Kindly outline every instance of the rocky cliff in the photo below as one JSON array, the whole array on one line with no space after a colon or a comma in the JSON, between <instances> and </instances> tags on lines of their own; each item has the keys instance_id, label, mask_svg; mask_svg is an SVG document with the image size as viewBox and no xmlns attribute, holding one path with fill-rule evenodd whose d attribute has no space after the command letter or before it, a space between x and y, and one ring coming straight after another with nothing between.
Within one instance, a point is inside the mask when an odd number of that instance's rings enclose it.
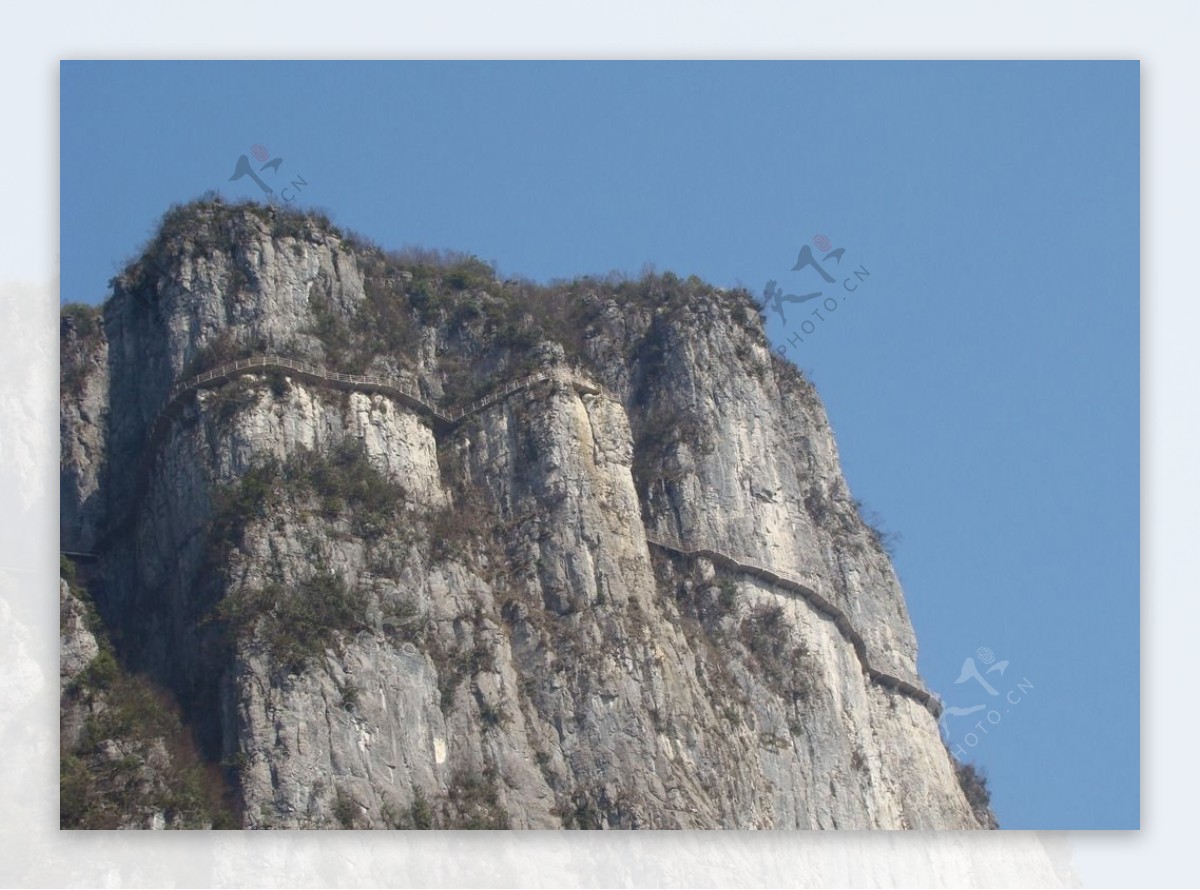
<instances>
[{"instance_id":1,"label":"rocky cliff","mask_svg":"<svg viewBox=\"0 0 1200 890\"><path fill-rule=\"evenodd\" d=\"M995 825L980 789L950 758L938 736L937 709L916 671L916 644L900 588L879 533L864 522L841 474L835 441L816 392L795 368L772 353L751 295L665 275L580 280L549 286L499 280L478 260L417 252L390 254L317 218L209 201L172 210L142 256L113 281L113 294L100 310L72 309L62 319L62 548L88 567L89 587L123 668L171 690L208 761L224 766L244 827L977 828Z\"/></svg>"}]
</instances>

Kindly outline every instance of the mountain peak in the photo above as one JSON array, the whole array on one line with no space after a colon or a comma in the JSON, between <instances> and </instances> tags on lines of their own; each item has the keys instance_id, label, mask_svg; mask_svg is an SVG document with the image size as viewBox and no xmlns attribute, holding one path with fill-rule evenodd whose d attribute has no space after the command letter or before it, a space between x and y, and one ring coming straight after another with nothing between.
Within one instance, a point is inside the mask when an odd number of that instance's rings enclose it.
<instances>
[{"instance_id":1,"label":"mountain peak","mask_svg":"<svg viewBox=\"0 0 1200 890\"><path fill-rule=\"evenodd\" d=\"M916 644L899 584L879 535L863 519L841 473L834 439L815 389L767 344L760 308L750 294L671 274L587 276L546 285L500 275L470 254L386 250L336 228L324 216L206 199L170 210L144 254L119 276L100 319L64 321L62 508L63 548L89 559L92 595L122 663L171 690L206 756L238 791L236 820L246 827L629 827L974 828L993 824L977 787L965 789L938 732L939 704L916 672ZM85 765L98 752L72 752Z\"/></svg>"}]
</instances>

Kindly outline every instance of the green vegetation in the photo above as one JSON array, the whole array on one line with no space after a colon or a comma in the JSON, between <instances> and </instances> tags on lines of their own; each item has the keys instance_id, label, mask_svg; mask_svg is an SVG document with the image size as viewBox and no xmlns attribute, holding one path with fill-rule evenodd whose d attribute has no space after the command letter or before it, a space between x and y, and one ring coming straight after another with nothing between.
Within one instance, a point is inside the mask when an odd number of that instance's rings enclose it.
<instances>
[{"instance_id":1,"label":"green vegetation","mask_svg":"<svg viewBox=\"0 0 1200 890\"><path fill-rule=\"evenodd\" d=\"M157 812L163 815L165 827L172 829L239 828L218 769L196 757L180 766L173 759L166 768L146 766L158 741L121 742L122 749L131 752L114 760L86 748L60 752L60 827L64 829L110 829L122 827L126 820ZM181 758L182 747L172 743L175 758Z\"/></svg>"},{"instance_id":2,"label":"green vegetation","mask_svg":"<svg viewBox=\"0 0 1200 890\"><path fill-rule=\"evenodd\" d=\"M59 577L67 583L67 587L74 591L79 591L79 576L77 571L71 558L64 554L59 553Z\"/></svg>"},{"instance_id":3,"label":"green vegetation","mask_svg":"<svg viewBox=\"0 0 1200 890\"><path fill-rule=\"evenodd\" d=\"M435 822L434 813L424 793L418 788L413 788L413 801L406 809L399 809L390 802L384 805L382 814L385 823L390 829L401 830L427 830L435 828Z\"/></svg>"},{"instance_id":4,"label":"green vegetation","mask_svg":"<svg viewBox=\"0 0 1200 890\"><path fill-rule=\"evenodd\" d=\"M352 633L366 628L367 599L359 590L348 587L338 576L325 572L319 572L290 589L275 583L256 589L245 589L228 595L218 606L217 615L236 639L251 639L259 629L274 664L293 672L302 673L310 662L331 646L339 633Z\"/></svg>"},{"instance_id":5,"label":"green vegetation","mask_svg":"<svg viewBox=\"0 0 1200 890\"><path fill-rule=\"evenodd\" d=\"M593 785L589 787L577 787L566 799L561 799L559 804L553 811L562 821L564 829L587 830L602 830L606 827L632 829L639 827L636 814L620 791L613 800L603 786Z\"/></svg>"},{"instance_id":6,"label":"green vegetation","mask_svg":"<svg viewBox=\"0 0 1200 890\"><path fill-rule=\"evenodd\" d=\"M94 348L102 333L102 311L100 307L76 303L61 306L60 313L61 391L77 397L82 395L89 371L89 360Z\"/></svg>"},{"instance_id":7,"label":"green vegetation","mask_svg":"<svg viewBox=\"0 0 1200 890\"><path fill-rule=\"evenodd\" d=\"M791 631L785 619L782 605L771 604L757 607L740 624L740 640L751 655L755 672L773 692L797 701L807 701L815 692L815 666L806 645L793 643Z\"/></svg>"},{"instance_id":8,"label":"green vegetation","mask_svg":"<svg viewBox=\"0 0 1200 890\"><path fill-rule=\"evenodd\" d=\"M586 791L577 791L569 800L567 804L559 806L555 812L562 820L563 828L570 830L602 830L605 826L605 815L592 798Z\"/></svg>"},{"instance_id":9,"label":"green vegetation","mask_svg":"<svg viewBox=\"0 0 1200 890\"><path fill-rule=\"evenodd\" d=\"M343 829L355 829L360 809L349 795L339 789L336 795L333 811L334 817Z\"/></svg>"},{"instance_id":10,"label":"green vegetation","mask_svg":"<svg viewBox=\"0 0 1200 890\"><path fill-rule=\"evenodd\" d=\"M738 588L733 578L725 574L721 574L709 583L698 584L691 581L680 580L675 586L675 600L685 615L701 623L708 632L724 642L725 620L736 613Z\"/></svg>"},{"instance_id":11,"label":"green vegetation","mask_svg":"<svg viewBox=\"0 0 1200 890\"><path fill-rule=\"evenodd\" d=\"M443 255L433 251L404 254L387 254L376 246L357 243L355 258L363 278L364 299L351 313L335 307L325 294L310 296L312 320L309 330L323 345L327 363L336 370L351 373L365 373L377 357L387 358L402 366L413 366L420 325L439 326L454 332L495 311L498 300L482 291L498 294L502 290L491 267L474 257L462 255Z\"/></svg>"},{"instance_id":12,"label":"green vegetation","mask_svg":"<svg viewBox=\"0 0 1200 890\"><path fill-rule=\"evenodd\" d=\"M473 617L473 641L470 646L445 645L436 637L423 641L427 652L434 662L437 672L437 682L442 710L447 711L452 707L458 689L461 684L479 674L495 671L495 654L483 639L486 630L482 609L477 607ZM505 719L497 713L493 725Z\"/></svg>"},{"instance_id":13,"label":"green vegetation","mask_svg":"<svg viewBox=\"0 0 1200 890\"><path fill-rule=\"evenodd\" d=\"M481 774L460 770L453 775L449 786L447 799L443 807L443 824L437 827L472 830L505 829L509 828L509 816L500 804L495 772L486 768Z\"/></svg>"},{"instance_id":14,"label":"green vegetation","mask_svg":"<svg viewBox=\"0 0 1200 890\"><path fill-rule=\"evenodd\" d=\"M726 614L730 614L736 609L736 602L737 588L736 584L732 579L726 578L722 578L717 584L718 593L717 598L717 606L721 613Z\"/></svg>"},{"instance_id":15,"label":"green vegetation","mask_svg":"<svg viewBox=\"0 0 1200 890\"><path fill-rule=\"evenodd\" d=\"M894 559L896 546L903 539L900 534L887 529L882 517L858 498L849 500L854 512L844 509L848 492L840 486L830 494L816 488L810 489L804 496L805 509L816 524L830 531L837 531L848 536L856 535L861 529L865 529L872 545L879 551Z\"/></svg>"},{"instance_id":16,"label":"green vegetation","mask_svg":"<svg viewBox=\"0 0 1200 890\"><path fill-rule=\"evenodd\" d=\"M426 530L432 559L439 562L455 560L464 562L468 559L471 544L477 540L481 530L477 514L450 506L430 509L426 517Z\"/></svg>"},{"instance_id":17,"label":"green vegetation","mask_svg":"<svg viewBox=\"0 0 1200 890\"><path fill-rule=\"evenodd\" d=\"M743 722L745 714L750 713L748 691L731 669L729 654L738 630L737 617L738 587L731 578L722 574L710 582L702 583L680 576L673 585L673 602L680 614L674 621L686 637L696 657L694 672L698 681L709 693L710 702L718 714L735 726ZM660 557L659 567L683 565L682 561Z\"/></svg>"},{"instance_id":18,"label":"green vegetation","mask_svg":"<svg viewBox=\"0 0 1200 890\"><path fill-rule=\"evenodd\" d=\"M180 378L185 380L224 364L251 356L256 351L253 346L238 343L228 331L219 334L198 350L188 362Z\"/></svg>"},{"instance_id":19,"label":"green vegetation","mask_svg":"<svg viewBox=\"0 0 1200 890\"><path fill-rule=\"evenodd\" d=\"M90 693L106 691L112 687L123 674L103 623L86 587L81 584L75 563L65 555L60 555L60 578L66 581L71 593L83 608L83 624L96 640L98 651L91 661L63 690L67 693ZM67 615L66 610L60 610L60 633L66 633L67 627L64 622Z\"/></svg>"},{"instance_id":20,"label":"green vegetation","mask_svg":"<svg viewBox=\"0 0 1200 890\"><path fill-rule=\"evenodd\" d=\"M303 451L292 457L283 467L284 484L294 497L300 496L306 487L318 501L323 517L333 518L350 513L353 534L369 539L378 537L394 524L399 508L408 498L403 486L389 479L372 465L361 440L348 439L335 446L325 457L313 451Z\"/></svg>"},{"instance_id":21,"label":"green vegetation","mask_svg":"<svg viewBox=\"0 0 1200 890\"><path fill-rule=\"evenodd\" d=\"M352 535L368 542L382 542L386 533L408 528L399 524L407 497L403 487L384 476L371 463L360 440L348 438L324 454L304 449L282 461L270 457L254 463L236 483L219 488L213 495L208 551L209 567L218 572L228 567L232 550L245 546L248 529L281 513L312 513L326 519L346 522ZM299 673L334 642L336 633L353 633L367 627L368 596L357 588L349 588L339 576L321 570L291 588L275 582L229 594L217 604L213 615L225 629L227 641L262 639L276 667ZM384 614L384 621L398 634L412 636L411 617L402 603ZM374 568L393 571L399 557L389 550L371 563ZM358 692L346 691L342 698L347 709L354 709Z\"/></svg>"},{"instance_id":22,"label":"green vegetation","mask_svg":"<svg viewBox=\"0 0 1200 890\"><path fill-rule=\"evenodd\" d=\"M492 705L485 702L479 701L480 718L484 731L504 726L509 722L510 718L505 709L500 705Z\"/></svg>"},{"instance_id":23,"label":"green vegetation","mask_svg":"<svg viewBox=\"0 0 1200 890\"><path fill-rule=\"evenodd\" d=\"M461 830L484 830L505 829L509 828L509 816L500 803L496 775L493 769L485 768L481 773L459 768L452 774L447 793L438 806L432 805L419 788L413 788L412 801L407 807L400 807L393 800L385 804L382 813L383 819L388 828L396 830L421 830L438 829ZM342 812L334 810L340 821Z\"/></svg>"},{"instance_id":24,"label":"green vegetation","mask_svg":"<svg viewBox=\"0 0 1200 890\"><path fill-rule=\"evenodd\" d=\"M364 369L359 361L355 361L355 346L349 326L341 314L337 312L329 299L320 293L313 293L308 300L312 321L309 332L319 339L325 351L325 363L332 369L349 372L360 372Z\"/></svg>"},{"instance_id":25,"label":"green vegetation","mask_svg":"<svg viewBox=\"0 0 1200 890\"><path fill-rule=\"evenodd\" d=\"M678 408L663 405L636 416L635 474L657 470L679 445L684 445L699 453L708 453L714 448L711 432L694 413L681 413Z\"/></svg>"},{"instance_id":26,"label":"green vegetation","mask_svg":"<svg viewBox=\"0 0 1200 890\"><path fill-rule=\"evenodd\" d=\"M246 530L253 522L266 519L283 494L278 485L282 478L282 465L276 460L272 458L257 462L247 470L238 482L216 489L213 495L209 537L211 562L221 566L229 550L243 544Z\"/></svg>"},{"instance_id":27,"label":"green vegetation","mask_svg":"<svg viewBox=\"0 0 1200 890\"><path fill-rule=\"evenodd\" d=\"M351 683L345 683L338 686L339 694L344 708L349 711L355 711L360 701L362 691L360 687Z\"/></svg>"},{"instance_id":28,"label":"green vegetation","mask_svg":"<svg viewBox=\"0 0 1200 890\"><path fill-rule=\"evenodd\" d=\"M212 414L219 426L227 427L239 413L255 405L259 400L260 390L257 384L245 378L238 378L208 392L205 404L206 410Z\"/></svg>"},{"instance_id":29,"label":"green vegetation","mask_svg":"<svg viewBox=\"0 0 1200 890\"><path fill-rule=\"evenodd\" d=\"M87 340L99 334L102 326L102 310L100 306L77 303L67 303L60 308L60 328L65 331L70 329L80 340Z\"/></svg>"},{"instance_id":30,"label":"green vegetation","mask_svg":"<svg viewBox=\"0 0 1200 890\"><path fill-rule=\"evenodd\" d=\"M111 690L121 678L121 669L110 647L105 644L74 681L76 687L94 692Z\"/></svg>"},{"instance_id":31,"label":"green vegetation","mask_svg":"<svg viewBox=\"0 0 1200 890\"><path fill-rule=\"evenodd\" d=\"M452 492L453 505L429 509L424 515L424 536L429 548L430 558L435 561L455 561L470 565L473 570L485 576L507 561L506 555L495 551L493 545L496 533L500 527L498 519L482 485L463 463L461 452L453 448L441 448L438 453L439 470L443 484Z\"/></svg>"},{"instance_id":32,"label":"green vegetation","mask_svg":"<svg viewBox=\"0 0 1200 890\"><path fill-rule=\"evenodd\" d=\"M403 366L412 366L418 343L417 315L404 288L398 272L382 259L381 251L364 253L359 259L364 280L364 301L349 322L347 332L347 350L351 337L361 344L357 355L348 358L352 366L365 370L375 355L387 356Z\"/></svg>"},{"instance_id":33,"label":"green vegetation","mask_svg":"<svg viewBox=\"0 0 1200 890\"><path fill-rule=\"evenodd\" d=\"M866 506L860 499L854 499L853 504L862 523L866 528L876 548L891 558L895 559L895 549L901 539L901 535L886 528L883 518L875 511Z\"/></svg>"},{"instance_id":34,"label":"green vegetation","mask_svg":"<svg viewBox=\"0 0 1200 890\"><path fill-rule=\"evenodd\" d=\"M245 530L256 521L264 521L287 504L300 509L310 509L329 519L347 517L353 533L368 540L375 539L396 526L407 498L404 488L377 470L371 462L362 443L356 439L347 439L335 446L325 455L311 450L301 450L282 462L271 457L261 460L248 469L237 483L218 489L214 496L210 536L214 561L222 564L228 550L244 543Z\"/></svg>"},{"instance_id":35,"label":"green vegetation","mask_svg":"<svg viewBox=\"0 0 1200 890\"><path fill-rule=\"evenodd\" d=\"M60 827L66 829L111 829L161 813L168 828L236 828L232 791L218 766L203 760L170 695L144 677L133 675L121 666L91 602L77 585L73 566L65 560L60 571L86 609L85 623L95 636L100 650L85 669L63 689L63 712L83 715L83 725L74 742L65 741L60 753Z\"/></svg>"},{"instance_id":36,"label":"green vegetation","mask_svg":"<svg viewBox=\"0 0 1200 890\"><path fill-rule=\"evenodd\" d=\"M414 789L412 802L409 812L413 828L420 830L426 830L433 827L433 814L428 802L420 789Z\"/></svg>"},{"instance_id":37,"label":"green vegetation","mask_svg":"<svg viewBox=\"0 0 1200 890\"><path fill-rule=\"evenodd\" d=\"M759 735L759 743L761 747L772 753L778 753L787 750L791 747L790 741L786 738L772 732L761 732Z\"/></svg>"},{"instance_id":38,"label":"green vegetation","mask_svg":"<svg viewBox=\"0 0 1200 890\"><path fill-rule=\"evenodd\" d=\"M961 788L977 819L984 825L994 825L994 817L991 810L990 792L988 788L986 775L975 765L959 761L950 754L956 773L956 777Z\"/></svg>"},{"instance_id":39,"label":"green vegetation","mask_svg":"<svg viewBox=\"0 0 1200 890\"><path fill-rule=\"evenodd\" d=\"M809 489L804 496L804 505L807 513L816 525L823 526L834 513L834 504L820 489L814 487Z\"/></svg>"}]
</instances>

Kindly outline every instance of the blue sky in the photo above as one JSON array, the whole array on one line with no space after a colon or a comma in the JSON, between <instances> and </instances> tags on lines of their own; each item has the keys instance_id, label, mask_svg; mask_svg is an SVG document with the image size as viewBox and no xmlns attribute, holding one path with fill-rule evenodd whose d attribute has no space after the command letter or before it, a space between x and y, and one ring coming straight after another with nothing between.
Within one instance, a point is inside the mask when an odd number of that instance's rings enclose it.
<instances>
[{"instance_id":1,"label":"blue sky","mask_svg":"<svg viewBox=\"0 0 1200 890\"><path fill-rule=\"evenodd\" d=\"M813 318L816 300L770 315L769 334L816 383L834 424L850 488L902 535L896 560L920 642L922 675L952 706L988 708L947 722L949 737L988 773L999 818L1006 828L1137 828L1139 819L1139 70L1137 62L792 63L64 63L61 70L61 275L64 300L99 301L112 274L145 243L165 207L215 188L231 199L261 197L251 180L228 181L238 157L258 144L283 161L270 184L302 179L295 204L326 209L336 221L392 248L411 243L468 251L535 280L654 265L760 293L769 279L794 295L821 290L837 307ZM812 269L791 272L799 249L820 234L845 251L828 285ZM999 695L956 679L981 646L1009 667L985 676ZM868 270L852 294L841 283L851 269Z\"/></svg>"}]
</instances>

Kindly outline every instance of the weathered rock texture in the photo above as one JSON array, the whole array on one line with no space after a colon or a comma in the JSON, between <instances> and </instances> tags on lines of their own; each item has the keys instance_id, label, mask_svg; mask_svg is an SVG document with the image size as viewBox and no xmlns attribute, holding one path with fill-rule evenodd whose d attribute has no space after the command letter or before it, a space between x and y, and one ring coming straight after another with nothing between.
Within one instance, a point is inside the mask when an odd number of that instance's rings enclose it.
<instances>
[{"instance_id":1,"label":"weathered rock texture","mask_svg":"<svg viewBox=\"0 0 1200 890\"><path fill-rule=\"evenodd\" d=\"M117 279L101 316L63 319L62 549L95 555L93 592L123 661L173 690L209 758L235 773L244 827L980 828L992 824L985 806L967 801L930 709L869 679L848 637L802 598L756 578L647 545L647 531L821 578L821 592L861 635L871 667L919 687L915 641L898 581L877 533L863 522L841 474L834 438L817 395L796 369L772 354L750 296L664 275L633 282L586 279L551 289L495 280L479 262L388 256L327 224L260 208L202 204L173 211L144 256ZM540 368L567 369L605 389L602 394L555 379L520 390L451 427L388 395L332 387L275 372L244 375L184 395L155 427L178 380L237 356L282 354L337 370L399 377L434 405L459 405Z\"/></svg>"}]
</instances>

